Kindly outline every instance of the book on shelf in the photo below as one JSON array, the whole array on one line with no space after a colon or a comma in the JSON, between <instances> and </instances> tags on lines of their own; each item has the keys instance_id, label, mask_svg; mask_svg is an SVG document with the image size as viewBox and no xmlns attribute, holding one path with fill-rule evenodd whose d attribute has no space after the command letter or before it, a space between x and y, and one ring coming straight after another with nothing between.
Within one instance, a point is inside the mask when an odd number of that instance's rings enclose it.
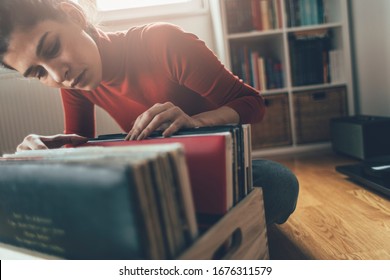
<instances>
[{"instance_id":1,"label":"book on shelf","mask_svg":"<svg viewBox=\"0 0 390 280\"><path fill-rule=\"evenodd\" d=\"M329 71L330 79L332 83L342 82L343 80L343 74L341 74L345 71L343 69L344 65L343 58L343 54L342 50L338 49L334 49L336 50L330 50L329 53Z\"/></svg>"},{"instance_id":2,"label":"book on shelf","mask_svg":"<svg viewBox=\"0 0 390 280\"><path fill-rule=\"evenodd\" d=\"M289 40L292 75L292 81L294 86L301 86L315 84L329 83L331 79L329 71L329 53L331 49L331 43L330 45L331 35L329 29L315 29L317 30L299 31L289 34Z\"/></svg>"},{"instance_id":3,"label":"book on shelf","mask_svg":"<svg viewBox=\"0 0 390 280\"><path fill-rule=\"evenodd\" d=\"M287 16L287 21L289 27L295 27L309 25L315 25L322 24L326 22L326 12L324 6L324 0L285 0L285 4Z\"/></svg>"},{"instance_id":4,"label":"book on shelf","mask_svg":"<svg viewBox=\"0 0 390 280\"><path fill-rule=\"evenodd\" d=\"M249 146L250 125L222 125L224 126L203 127L191 129L182 129L169 138L162 137L161 132L155 132L148 139L137 141L123 141L126 134L110 135L103 135L92 140L81 146L134 146L148 144L179 143L183 145L187 163L196 213L201 217L208 217L209 221L218 219L223 215L250 191L253 186L251 182L252 178L247 174L251 167L251 150Z\"/></svg>"},{"instance_id":5,"label":"book on shelf","mask_svg":"<svg viewBox=\"0 0 390 280\"><path fill-rule=\"evenodd\" d=\"M253 29L252 22L251 1L245 0L246 1L230 0L226 0L225 3L226 10L227 26L227 30L229 34L243 32L251 31Z\"/></svg>"},{"instance_id":6,"label":"book on shelf","mask_svg":"<svg viewBox=\"0 0 390 280\"><path fill-rule=\"evenodd\" d=\"M163 145L146 145L134 147L91 147L25 151L3 156L0 161L0 242L68 259L172 259L188 248L198 235L198 230L187 167L182 144L165 144Z\"/></svg>"},{"instance_id":7,"label":"book on shelf","mask_svg":"<svg viewBox=\"0 0 390 280\"><path fill-rule=\"evenodd\" d=\"M231 47L232 66L232 70L237 76L241 77L244 82L259 90L270 90L284 87L284 80L283 65L280 60L268 55L263 55L260 51L253 47L244 43L242 44L236 44Z\"/></svg>"},{"instance_id":8,"label":"book on shelf","mask_svg":"<svg viewBox=\"0 0 390 280\"><path fill-rule=\"evenodd\" d=\"M227 32L231 34L243 32L258 31L265 31L275 29L282 28L282 13L280 0L226 0L224 1L227 23Z\"/></svg>"},{"instance_id":9,"label":"book on shelf","mask_svg":"<svg viewBox=\"0 0 390 280\"><path fill-rule=\"evenodd\" d=\"M271 15L269 14L270 8L270 1L266 0L252 0L254 1L258 1L260 2L258 7L259 9L259 10L254 12L259 15L262 28L261 30L267 30L271 29L271 25L272 23L270 22L271 18Z\"/></svg>"}]
</instances>

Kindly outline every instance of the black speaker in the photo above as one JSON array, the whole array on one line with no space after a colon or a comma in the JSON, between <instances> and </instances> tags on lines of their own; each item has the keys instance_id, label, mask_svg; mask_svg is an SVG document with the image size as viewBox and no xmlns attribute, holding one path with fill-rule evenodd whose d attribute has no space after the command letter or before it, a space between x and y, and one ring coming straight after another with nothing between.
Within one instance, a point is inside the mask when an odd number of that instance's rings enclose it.
<instances>
[{"instance_id":1,"label":"black speaker","mask_svg":"<svg viewBox=\"0 0 390 280\"><path fill-rule=\"evenodd\" d=\"M351 156L362 160L380 156L390 155L390 118L388 117L371 116L363 115L357 115L359 116L344 117L331 119L330 124L332 148L335 152Z\"/></svg>"}]
</instances>

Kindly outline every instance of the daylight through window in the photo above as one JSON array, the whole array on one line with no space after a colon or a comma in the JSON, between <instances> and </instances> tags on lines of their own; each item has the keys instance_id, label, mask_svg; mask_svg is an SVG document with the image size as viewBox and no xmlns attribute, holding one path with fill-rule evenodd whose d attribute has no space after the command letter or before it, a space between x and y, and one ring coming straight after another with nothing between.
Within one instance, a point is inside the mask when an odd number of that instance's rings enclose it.
<instances>
[{"instance_id":1,"label":"daylight through window","mask_svg":"<svg viewBox=\"0 0 390 280\"><path fill-rule=\"evenodd\" d=\"M103 11L109 11L125 9L146 7L157 6L172 4L185 3L193 2L195 1L187 0L117 0L113 1L107 0L96 0L96 3L98 10Z\"/></svg>"}]
</instances>

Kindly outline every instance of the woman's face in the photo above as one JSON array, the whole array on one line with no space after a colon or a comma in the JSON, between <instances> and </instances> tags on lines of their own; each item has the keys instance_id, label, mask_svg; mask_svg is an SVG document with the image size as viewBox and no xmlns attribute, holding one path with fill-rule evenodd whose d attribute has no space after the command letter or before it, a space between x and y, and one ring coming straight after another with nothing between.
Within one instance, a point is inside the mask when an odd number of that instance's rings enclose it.
<instances>
[{"instance_id":1,"label":"woman's face","mask_svg":"<svg viewBox=\"0 0 390 280\"><path fill-rule=\"evenodd\" d=\"M100 84L102 77L102 67L101 60L98 48L94 40L80 26L73 22L63 22L52 20L44 20L35 25L34 27L26 29L15 29L10 37L10 41L8 50L4 57L4 62L28 78L37 78L44 84L51 87L90 90L94 89Z\"/></svg>"}]
</instances>

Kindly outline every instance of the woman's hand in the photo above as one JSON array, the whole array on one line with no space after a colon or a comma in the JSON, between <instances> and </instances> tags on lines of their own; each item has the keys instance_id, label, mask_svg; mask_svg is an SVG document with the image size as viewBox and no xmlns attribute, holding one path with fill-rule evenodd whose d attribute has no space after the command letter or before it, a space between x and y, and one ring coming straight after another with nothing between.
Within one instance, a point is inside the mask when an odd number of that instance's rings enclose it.
<instances>
[{"instance_id":1,"label":"woman's hand","mask_svg":"<svg viewBox=\"0 0 390 280\"><path fill-rule=\"evenodd\" d=\"M59 148L67 144L77 145L88 142L88 138L74 134L59 134L51 136L43 136L34 134L30 134L24 138L23 142L17 146L17 151L28 150L50 149L55 148Z\"/></svg>"},{"instance_id":2,"label":"woman's hand","mask_svg":"<svg viewBox=\"0 0 390 280\"><path fill-rule=\"evenodd\" d=\"M125 140L139 140L147 138L153 131L158 130L163 130L162 136L166 137L170 136L181 128L191 128L199 126L199 122L195 119L189 116L181 110L181 109L170 102L167 102L163 104L156 104L140 115L136 120L131 130L126 137Z\"/></svg>"}]
</instances>

